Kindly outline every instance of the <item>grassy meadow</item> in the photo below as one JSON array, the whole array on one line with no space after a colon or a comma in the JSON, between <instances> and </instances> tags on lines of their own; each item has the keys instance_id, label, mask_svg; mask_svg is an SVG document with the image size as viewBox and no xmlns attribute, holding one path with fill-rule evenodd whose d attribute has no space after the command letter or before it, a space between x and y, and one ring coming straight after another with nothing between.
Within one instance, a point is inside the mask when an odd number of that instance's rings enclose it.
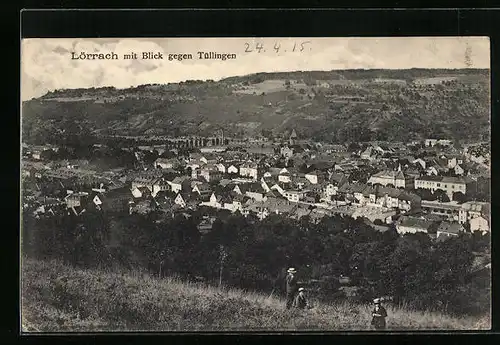
<instances>
[{"instance_id":1,"label":"grassy meadow","mask_svg":"<svg viewBox=\"0 0 500 345\"><path fill-rule=\"evenodd\" d=\"M346 301L337 304L325 305L312 301L313 309L285 311L283 298L243 290L213 287L202 284L186 283L174 278L159 279L137 272L119 273L100 270L81 270L66 266L56 261L39 261L28 259L22 261L22 324L24 332L142 331L316 331L370 330L370 306ZM457 318L434 312L413 311L406 307L386 304L388 330L481 330L490 328L490 320L488 316L480 318Z\"/></svg>"}]
</instances>

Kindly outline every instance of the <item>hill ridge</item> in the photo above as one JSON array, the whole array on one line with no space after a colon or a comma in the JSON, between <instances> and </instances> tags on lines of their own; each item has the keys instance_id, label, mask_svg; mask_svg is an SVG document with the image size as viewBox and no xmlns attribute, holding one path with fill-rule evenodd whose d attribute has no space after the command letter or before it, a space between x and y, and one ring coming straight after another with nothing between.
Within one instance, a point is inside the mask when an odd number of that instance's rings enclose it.
<instances>
[{"instance_id":1,"label":"hill ridge","mask_svg":"<svg viewBox=\"0 0 500 345\"><path fill-rule=\"evenodd\" d=\"M68 122L76 123L95 135L128 135L137 136L154 134L175 136L199 134L210 135L220 127L230 136L239 137L258 136L266 132L275 137L295 128L299 137L340 143L350 141L389 140L400 141L437 136L451 139L467 137L478 138L489 136L490 121L489 70L344 70L338 71L260 73L226 78L219 81L189 81L178 83L144 85L123 89L116 89L112 87L57 90L23 103L23 138L29 141L59 140L61 130L78 135L80 131L71 131Z\"/></svg>"}]
</instances>

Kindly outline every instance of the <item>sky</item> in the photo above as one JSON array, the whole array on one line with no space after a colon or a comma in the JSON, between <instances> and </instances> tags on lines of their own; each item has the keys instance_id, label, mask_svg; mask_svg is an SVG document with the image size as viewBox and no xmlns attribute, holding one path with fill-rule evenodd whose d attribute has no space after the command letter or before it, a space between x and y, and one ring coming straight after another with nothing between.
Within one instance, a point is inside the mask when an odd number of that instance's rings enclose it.
<instances>
[{"instance_id":1,"label":"sky","mask_svg":"<svg viewBox=\"0 0 500 345\"><path fill-rule=\"evenodd\" d=\"M382 38L342 38L162 38L28 39L23 39L21 46L21 99L27 100L57 89L100 87L109 86L124 88L145 84L178 82L188 80L217 80L232 76L238 76L261 72L357 69L457 68L490 68L490 45L488 37L404 37ZM116 60L72 60L72 52L79 56L83 53L116 53L120 57ZM197 51L237 54L235 60L200 60ZM168 61L168 54L192 54L193 60ZM142 52L163 53L164 59L141 59ZM137 52L138 60L124 59L122 55Z\"/></svg>"}]
</instances>

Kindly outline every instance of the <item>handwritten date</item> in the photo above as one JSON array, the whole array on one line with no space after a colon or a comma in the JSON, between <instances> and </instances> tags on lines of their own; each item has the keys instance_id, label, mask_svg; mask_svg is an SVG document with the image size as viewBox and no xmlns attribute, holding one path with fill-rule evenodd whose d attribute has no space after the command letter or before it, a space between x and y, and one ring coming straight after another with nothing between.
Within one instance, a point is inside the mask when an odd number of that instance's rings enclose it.
<instances>
[{"instance_id":1,"label":"handwritten date","mask_svg":"<svg viewBox=\"0 0 500 345\"><path fill-rule=\"evenodd\" d=\"M254 52L263 53L267 51L266 47L277 54L280 52L302 52L306 50L311 51L311 41L303 41L301 42L293 42L293 44L283 44L280 42L275 42L274 45L270 48L263 43L262 42L258 42L254 44L245 43L245 52L247 53Z\"/></svg>"}]
</instances>

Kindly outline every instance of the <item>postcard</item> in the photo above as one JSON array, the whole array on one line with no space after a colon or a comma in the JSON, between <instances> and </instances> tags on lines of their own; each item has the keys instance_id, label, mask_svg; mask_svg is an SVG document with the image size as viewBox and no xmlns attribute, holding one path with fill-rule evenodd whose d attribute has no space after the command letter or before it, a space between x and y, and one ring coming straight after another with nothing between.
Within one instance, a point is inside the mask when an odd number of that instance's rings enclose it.
<instances>
[{"instance_id":1,"label":"postcard","mask_svg":"<svg viewBox=\"0 0 500 345\"><path fill-rule=\"evenodd\" d=\"M359 331L486 330L491 328L490 45L488 37L375 37L201 38L125 38L23 39L21 45L21 321L23 333L139 331L170 332L214 332Z\"/></svg>"}]
</instances>

